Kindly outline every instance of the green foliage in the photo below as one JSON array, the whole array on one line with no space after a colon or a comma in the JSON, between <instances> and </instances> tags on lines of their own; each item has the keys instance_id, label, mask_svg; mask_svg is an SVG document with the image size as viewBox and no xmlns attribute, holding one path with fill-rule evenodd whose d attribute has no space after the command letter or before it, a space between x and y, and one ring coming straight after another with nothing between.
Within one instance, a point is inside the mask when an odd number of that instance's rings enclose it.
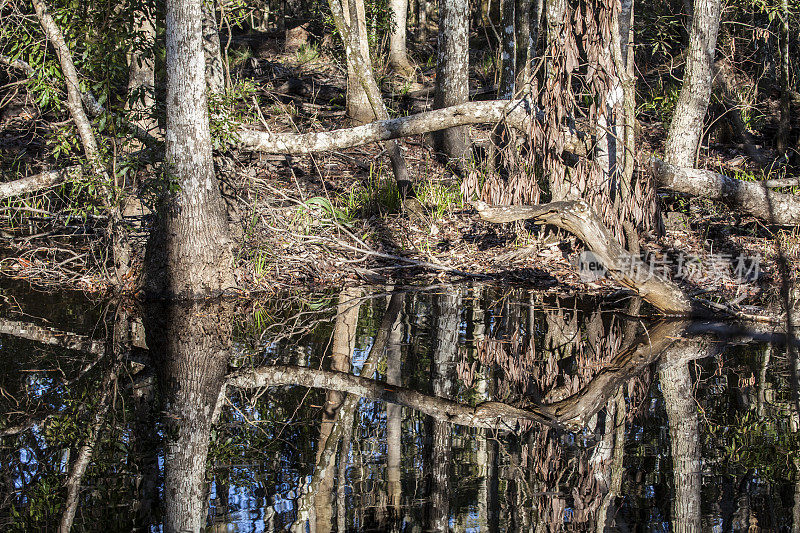
<instances>
[{"instance_id":1,"label":"green foliage","mask_svg":"<svg viewBox=\"0 0 800 533\"><path fill-rule=\"evenodd\" d=\"M209 117L213 148L219 150L237 142L239 126L248 120L244 117L250 113L249 101L257 88L251 80L243 80L221 94L208 94Z\"/></svg>"},{"instance_id":2,"label":"green foliage","mask_svg":"<svg viewBox=\"0 0 800 533\"><path fill-rule=\"evenodd\" d=\"M659 77L657 85L649 90L645 95L643 102L638 109L637 114L642 114L649 115L663 122L664 126L669 126L675 108L680 94L680 85L674 82L663 84L664 80Z\"/></svg>"},{"instance_id":3,"label":"green foliage","mask_svg":"<svg viewBox=\"0 0 800 533\"><path fill-rule=\"evenodd\" d=\"M461 193L459 184L439 181L428 180L421 183L417 188L417 196L421 203L431 207L434 219L440 219L452 215L454 210L458 210L463 208L463 198Z\"/></svg>"}]
</instances>

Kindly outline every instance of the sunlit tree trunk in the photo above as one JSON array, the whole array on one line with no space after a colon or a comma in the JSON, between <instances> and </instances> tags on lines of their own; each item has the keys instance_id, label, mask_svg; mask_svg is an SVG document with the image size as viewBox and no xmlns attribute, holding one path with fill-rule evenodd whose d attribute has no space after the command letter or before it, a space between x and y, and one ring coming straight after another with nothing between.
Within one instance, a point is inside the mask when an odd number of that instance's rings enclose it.
<instances>
[{"instance_id":1,"label":"sunlit tree trunk","mask_svg":"<svg viewBox=\"0 0 800 533\"><path fill-rule=\"evenodd\" d=\"M439 24L436 81L434 105L437 109L468 101L469 97L468 75L469 71L469 51L468 34L469 6L467 0L439 0ZM463 127L457 127L438 132L434 137L435 148L449 158L455 159L460 165L468 154L467 129Z\"/></svg>"},{"instance_id":2,"label":"sunlit tree trunk","mask_svg":"<svg viewBox=\"0 0 800 533\"><path fill-rule=\"evenodd\" d=\"M233 276L233 256L226 211L214 172L206 97L206 84L202 29L202 5L200 0L167 0L165 4L166 37L167 102L165 159L169 182L160 201L156 223L151 233L146 256L147 267L146 291L153 294L189 297L214 295L237 285Z\"/></svg>"},{"instance_id":3,"label":"sunlit tree trunk","mask_svg":"<svg viewBox=\"0 0 800 533\"><path fill-rule=\"evenodd\" d=\"M390 8L392 15L389 43L389 64L395 72L404 77L411 78L414 74L414 68L408 59L406 43L407 27L408 0L390 0Z\"/></svg>"},{"instance_id":4,"label":"sunlit tree trunk","mask_svg":"<svg viewBox=\"0 0 800 533\"><path fill-rule=\"evenodd\" d=\"M665 158L667 162L679 167L693 167L695 162L702 135L704 118L706 114L712 87L712 73L721 9L720 0L695 0L693 11L689 49L686 62L682 89L675 109L665 145Z\"/></svg>"},{"instance_id":5,"label":"sunlit tree trunk","mask_svg":"<svg viewBox=\"0 0 800 533\"><path fill-rule=\"evenodd\" d=\"M231 343L232 321L224 304L217 300L198 303L167 305L152 304L148 306L146 317L147 344L159 370L159 380L164 406L165 443L163 524L165 533L192 531L196 532L205 527L204 509L207 498L206 468L212 422L227 368ZM199 31L199 4L196 8Z\"/></svg>"},{"instance_id":6,"label":"sunlit tree trunk","mask_svg":"<svg viewBox=\"0 0 800 533\"><path fill-rule=\"evenodd\" d=\"M452 397L455 377L454 373L460 321L460 312L461 296L456 292L442 295L438 298L435 329L436 339L433 357L432 379L434 396L446 398ZM450 492L449 475L452 445L452 427L450 423L442 420L434 420L431 426L431 473L427 520L429 529L436 531L447 531L449 527L449 500Z\"/></svg>"},{"instance_id":7,"label":"sunlit tree trunk","mask_svg":"<svg viewBox=\"0 0 800 533\"><path fill-rule=\"evenodd\" d=\"M155 18L155 8L146 1L141 8L133 10L133 29L136 36L128 53L128 70L129 74L128 89L128 109L133 115L133 123L152 134L158 127L155 117L155 74L153 50L156 38L154 22Z\"/></svg>"},{"instance_id":8,"label":"sunlit tree trunk","mask_svg":"<svg viewBox=\"0 0 800 533\"><path fill-rule=\"evenodd\" d=\"M337 29L343 40L347 56L348 70L348 114L353 120L369 122L376 118L385 121L389 116L379 88L375 79L369 54L365 17L364 0L328 0ZM402 199L413 192L404 157L397 142L392 140L386 143L387 150ZM364 91L370 114L364 113L359 102L359 109L350 111L350 87L353 83L359 85Z\"/></svg>"},{"instance_id":9,"label":"sunlit tree trunk","mask_svg":"<svg viewBox=\"0 0 800 533\"><path fill-rule=\"evenodd\" d=\"M203 49L205 57L205 66L206 78L209 93L214 94L218 94L224 92L224 71L219 34L216 16L216 0L202 0L202 23Z\"/></svg>"}]
</instances>

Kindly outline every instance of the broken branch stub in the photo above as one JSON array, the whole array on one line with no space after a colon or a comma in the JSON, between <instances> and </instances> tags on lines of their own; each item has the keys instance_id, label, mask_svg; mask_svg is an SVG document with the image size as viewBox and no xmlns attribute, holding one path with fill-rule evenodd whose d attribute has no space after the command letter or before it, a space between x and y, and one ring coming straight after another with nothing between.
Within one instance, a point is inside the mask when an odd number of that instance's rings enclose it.
<instances>
[{"instance_id":1,"label":"broken branch stub","mask_svg":"<svg viewBox=\"0 0 800 533\"><path fill-rule=\"evenodd\" d=\"M530 219L564 229L579 238L603 265L611 278L622 285L633 290L663 313L669 315L687 315L692 313L693 307L691 300L676 284L656 272L640 267L635 258L618 244L608 229L584 200L564 201L532 206L507 206L493 207L481 201L472 203L482 218L490 222L499 223Z\"/></svg>"}]
</instances>

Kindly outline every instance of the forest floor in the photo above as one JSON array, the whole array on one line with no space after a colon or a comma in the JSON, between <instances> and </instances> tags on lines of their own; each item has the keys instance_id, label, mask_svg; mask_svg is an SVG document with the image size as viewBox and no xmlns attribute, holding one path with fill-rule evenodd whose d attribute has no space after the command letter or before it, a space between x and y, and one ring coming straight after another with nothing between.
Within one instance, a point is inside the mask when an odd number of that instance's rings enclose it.
<instances>
[{"instance_id":1,"label":"forest floor","mask_svg":"<svg viewBox=\"0 0 800 533\"><path fill-rule=\"evenodd\" d=\"M524 285L561 293L612 293L620 288L607 279L583 280L576 265L583 246L572 237L528 224L492 224L480 220L475 210L463 201L458 179L437 160L426 138L406 138L400 141L422 208L403 209L382 147L374 144L339 152L305 156L284 156L245 152L234 148L216 152L215 161L232 220L237 248L237 279L243 292L272 291L288 288L337 286L358 280L374 283L433 283L471 279ZM739 216L720 204L670 195L662 197L665 225L663 235L644 235L643 250L661 269L665 264L688 294L712 300L777 308L782 280L779 258L784 257L794 278L800 261L800 238L796 230L769 228L753 217ZM278 40L235 42L230 54L236 58L233 79L250 83L237 103L220 103L218 127L235 116L277 131L323 131L346 126L343 67L315 45L287 54ZM90 242L101 231L74 222L58 199L32 201L12 201L5 209L22 209L27 215L23 223L6 223L0 271L48 287L72 286L86 291L108 291L107 257ZM17 111L0 116L0 150L7 161L10 153L27 153L33 158L46 147L51 118L36 112L20 90L6 107ZM432 104L433 67L418 69L418 79L413 85L378 71L393 115L422 111ZM147 179L154 167L146 165L130 183L131 194L124 206L138 260L125 288L135 291L151 215L145 199ZM747 163L734 145L713 145L703 152L702 166L746 169ZM655 150L666 135L663 122L642 123L642 149ZM471 78L473 94L491 98L492 79L476 70ZM478 142L487 142L490 127L471 129ZM42 196L65 195L60 190Z\"/></svg>"}]
</instances>

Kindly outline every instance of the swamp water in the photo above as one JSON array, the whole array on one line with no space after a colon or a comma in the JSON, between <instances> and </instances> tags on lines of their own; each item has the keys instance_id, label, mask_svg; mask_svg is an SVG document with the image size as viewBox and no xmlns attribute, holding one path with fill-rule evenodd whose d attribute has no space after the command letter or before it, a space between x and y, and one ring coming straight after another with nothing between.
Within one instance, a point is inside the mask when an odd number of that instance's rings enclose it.
<instances>
[{"instance_id":1,"label":"swamp water","mask_svg":"<svg viewBox=\"0 0 800 533\"><path fill-rule=\"evenodd\" d=\"M73 295L46 295L6 284L0 330L0 524L3 531L51 531L71 524L74 531L278 531L671 531L790 531L800 527L800 466L797 405L792 392L796 362L781 339L763 328L756 339L729 325L650 321L635 300L607 301L491 287L447 286L420 289L347 288L340 293L296 294L177 307L87 301Z\"/></svg>"}]
</instances>

